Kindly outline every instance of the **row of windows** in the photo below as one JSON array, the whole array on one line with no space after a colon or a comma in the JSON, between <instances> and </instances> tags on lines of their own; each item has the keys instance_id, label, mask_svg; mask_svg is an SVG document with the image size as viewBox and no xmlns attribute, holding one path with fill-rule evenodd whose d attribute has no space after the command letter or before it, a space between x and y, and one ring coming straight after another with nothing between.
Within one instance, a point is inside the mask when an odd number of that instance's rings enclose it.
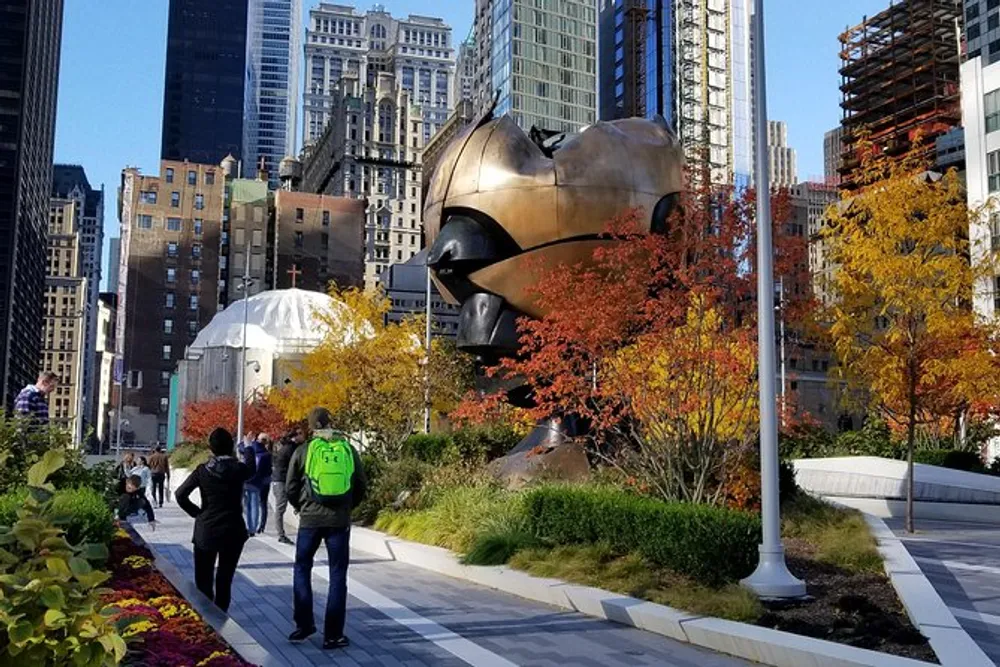
<instances>
[{"instance_id":1,"label":"row of windows","mask_svg":"<svg viewBox=\"0 0 1000 667\"><path fill-rule=\"evenodd\" d=\"M172 335L175 331L174 320L171 318L167 318L163 320L163 333L166 335ZM193 337L197 335L199 328L199 324L197 320L187 320L187 334ZM169 382L169 373L166 381ZM161 387L163 380L161 376Z\"/></svg>"},{"instance_id":2,"label":"row of windows","mask_svg":"<svg viewBox=\"0 0 1000 667\"><path fill-rule=\"evenodd\" d=\"M166 281L169 285L175 283L177 279L177 271L176 267L168 267L166 270ZM201 273L200 269L190 269L190 282L192 285L196 285L200 283Z\"/></svg>"},{"instance_id":3,"label":"row of windows","mask_svg":"<svg viewBox=\"0 0 1000 667\"><path fill-rule=\"evenodd\" d=\"M141 214L136 217L137 225L138 229L148 229L159 228L159 219L147 214ZM184 231L185 223L184 219L177 217L167 217L165 220L164 230L169 231L180 232ZM202 235L204 223L202 218L195 218L193 221L193 231L194 235L198 236Z\"/></svg>"},{"instance_id":4,"label":"row of windows","mask_svg":"<svg viewBox=\"0 0 1000 667\"><path fill-rule=\"evenodd\" d=\"M186 180L188 185L193 186L197 185L197 172L194 170L188 170L186 173ZM214 171L207 171L204 175L204 185L214 185L215 181L215 175ZM166 168L165 175L165 179L166 183L173 183L175 178L175 172L173 168ZM154 198L152 203L155 203L155 193L153 192Z\"/></svg>"},{"instance_id":5,"label":"row of windows","mask_svg":"<svg viewBox=\"0 0 1000 667\"><path fill-rule=\"evenodd\" d=\"M156 204L158 197L157 191L140 191L140 203L147 204ZM194 208L197 210L204 210L204 195L196 192L194 202ZM176 208L180 206L181 200L181 193L176 190L171 193L171 207Z\"/></svg>"}]
</instances>

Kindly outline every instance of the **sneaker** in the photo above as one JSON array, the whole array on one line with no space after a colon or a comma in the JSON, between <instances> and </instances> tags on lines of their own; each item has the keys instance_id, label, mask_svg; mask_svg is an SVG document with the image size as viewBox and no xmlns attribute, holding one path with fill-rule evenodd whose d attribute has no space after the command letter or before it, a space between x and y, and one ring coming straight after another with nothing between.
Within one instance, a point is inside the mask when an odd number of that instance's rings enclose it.
<instances>
[{"instance_id":1,"label":"sneaker","mask_svg":"<svg viewBox=\"0 0 1000 667\"><path fill-rule=\"evenodd\" d=\"M279 543L287 545L294 546L294 542L291 540L286 536L281 536L277 539Z\"/></svg>"},{"instance_id":2,"label":"sneaker","mask_svg":"<svg viewBox=\"0 0 1000 667\"><path fill-rule=\"evenodd\" d=\"M342 636L336 639L326 639L323 643L323 649L328 650L345 648L350 645L350 641L347 636Z\"/></svg>"},{"instance_id":3,"label":"sneaker","mask_svg":"<svg viewBox=\"0 0 1000 667\"><path fill-rule=\"evenodd\" d=\"M296 628L289 636L288 638L290 642L302 642L316 632L316 628L314 627L309 629Z\"/></svg>"}]
</instances>

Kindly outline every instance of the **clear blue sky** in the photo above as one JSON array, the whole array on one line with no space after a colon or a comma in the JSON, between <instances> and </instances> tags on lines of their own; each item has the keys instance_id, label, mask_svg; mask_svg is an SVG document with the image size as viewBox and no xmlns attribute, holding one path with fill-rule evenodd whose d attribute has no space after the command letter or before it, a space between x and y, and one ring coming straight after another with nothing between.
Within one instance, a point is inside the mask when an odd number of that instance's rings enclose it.
<instances>
[{"instance_id":1,"label":"clear blue sky","mask_svg":"<svg viewBox=\"0 0 1000 667\"><path fill-rule=\"evenodd\" d=\"M83 164L93 186L106 185L105 236L117 236L116 191L123 166L140 166L148 172L158 169L168 0L100 0L66 0L56 134L56 161ZM765 0L769 117L787 121L790 146L797 148L799 179L823 175L822 134L840 123L837 33L887 6L889 0L838 0L834 2L809 2L806 11L801 0ZM444 0L428 11L426 3L415 0L384 0L385 9L396 15L415 13L439 15L452 25L457 39L468 35L474 9L474 0ZM305 13L319 1L304 0ZM371 4L358 4L362 10Z\"/></svg>"}]
</instances>

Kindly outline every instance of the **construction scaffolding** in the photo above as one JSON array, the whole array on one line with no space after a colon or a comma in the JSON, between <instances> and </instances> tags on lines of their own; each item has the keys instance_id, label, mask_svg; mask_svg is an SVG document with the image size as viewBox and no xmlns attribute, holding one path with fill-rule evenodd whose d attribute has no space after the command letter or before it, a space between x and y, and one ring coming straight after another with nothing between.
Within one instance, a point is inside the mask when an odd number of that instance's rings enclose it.
<instances>
[{"instance_id":1,"label":"construction scaffolding","mask_svg":"<svg viewBox=\"0 0 1000 667\"><path fill-rule=\"evenodd\" d=\"M859 139L866 132L875 149L894 156L909 151L918 133L923 137L922 150L933 155L935 138L961 123L961 110L959 81L960 47L956 22L962 18L961 0L904 0L840 34L842 91L843 127L841 163L842 187L848 189L857 188L856 173L861 161L858 145Z\"/></svg>"}]
</instances>

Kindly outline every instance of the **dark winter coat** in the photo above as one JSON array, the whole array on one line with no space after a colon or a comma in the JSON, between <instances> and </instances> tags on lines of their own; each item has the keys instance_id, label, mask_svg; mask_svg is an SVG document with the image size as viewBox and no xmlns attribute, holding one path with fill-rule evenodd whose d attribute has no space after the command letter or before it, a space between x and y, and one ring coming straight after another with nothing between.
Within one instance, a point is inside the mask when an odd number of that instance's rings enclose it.
<instances>
[{"instance_id":1,"label":"dark winter coat","mask_svg":"<svg viewBox=\"0 0 1000 667\"><path fill-rule=\"evenodd\" d=\"M305 478L305 461L309 448L309 442L295 449L292 455L286 477L286 491L289 502L299 514L299 526L306 528L342 528L351 525L351 511L361 503L367 492L367 480L359 454L352 445L351 448L354 459L354 474L352 478L351 490L339 505L332 507L312 501L309 481ZM330 433L316 432L315 437L333 437Z\"/></svg>"},{"instance_id":2,"label":"dark winter coat","mask_svg":"<svg viewBox=\"0 0 1000 667\"><path fill-rule=\"evenodd\" d=\"M196 547L206 550L217 551L228 545L245 542L248 537L242 510L243 484L251 479L255 472L253 457L249 458L249 464L241 462L231 456L216 456L194 470L176 491L175 496L179 506L195 519L193 542ZM195 505L189 498L194 489L200 490L201 506Z\"/></svg>"}]
</instances>

